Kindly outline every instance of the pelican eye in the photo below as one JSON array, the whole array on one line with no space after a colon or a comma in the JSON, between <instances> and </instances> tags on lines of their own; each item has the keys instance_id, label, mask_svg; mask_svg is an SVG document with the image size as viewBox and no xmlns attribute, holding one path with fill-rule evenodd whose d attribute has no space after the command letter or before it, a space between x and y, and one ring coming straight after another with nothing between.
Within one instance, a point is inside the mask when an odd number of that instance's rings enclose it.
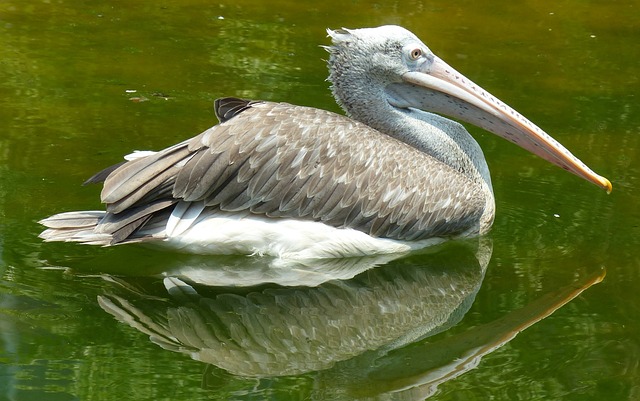
<instances>
[{"instance_id":1,"label":"pelican eye","mask_svg":"<svg viewBox=\"0 0 640 401\"><path fill-rule=\"evenodd\" d=\"M418 60L421 56L422 58L423 53L422 49L418 48L413 48L409 53L411 59L414 60Z\"/></svg>"}]
</instances>

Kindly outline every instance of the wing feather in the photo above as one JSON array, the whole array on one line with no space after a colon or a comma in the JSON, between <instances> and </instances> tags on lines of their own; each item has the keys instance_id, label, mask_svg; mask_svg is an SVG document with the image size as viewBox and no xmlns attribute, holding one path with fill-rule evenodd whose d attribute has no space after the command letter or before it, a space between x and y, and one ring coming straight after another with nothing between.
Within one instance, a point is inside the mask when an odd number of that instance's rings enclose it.
<instances>
[{"instance_id":1,"label":"wing feather","mask_svg":"<svg viewBox=\"0 0 640 401\"><path fill-rule=\"evenodd\" d=\"M113 213L119 213L130 207L134 206L144 196L160 187L166 181L174 177L178 169L177 163L191 156L184 142L162 152L158 152L152 155L130 161L111 173L105 181L101 196L103 202L107 204L107 211Z\"/></svg>"},{"instance_id":2,"label":"wing feather","mask_svg":"<svg viewBox=\"0 0 640 401\"><path fill-rule=\"evenodd\" d=\"M213 208L228 211L248 211L269 216L312 219L336 226L353 228L376 236L407 240L460 234L477 222L485 206L485 200L478 186L463 175L410 146L345 117L321 110L280 103L253 102L236 99L222 99L216 103L221 123L189 140L151 155L130 161L112 171L106 179L102 197L110 214L126 213L129 217L120 220L120 226L105 225L104 231L145 225L143 202L166 207L177 202L203 202L195 211ZM446 188L462 188L460 193L451 193Z\"/></svg>"}]
</instances>

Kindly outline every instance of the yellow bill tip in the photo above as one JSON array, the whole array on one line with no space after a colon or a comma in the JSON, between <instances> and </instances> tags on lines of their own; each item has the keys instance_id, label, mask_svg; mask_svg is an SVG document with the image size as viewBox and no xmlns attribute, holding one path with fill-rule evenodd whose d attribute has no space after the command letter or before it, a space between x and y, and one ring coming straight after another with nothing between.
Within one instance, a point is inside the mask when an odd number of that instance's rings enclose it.
<instances>
[{"instance_id":1,"label":"yellow bill tip","mask_svg":"<svg viewBox=\"0 0 640 401\"><path fill-rule=\"evenodd\" d=\"M601 183L602 187L606 190L607 194L610 194L612 191L612 186L611 182L607 179L603 177L600 178L602 178Z\"/></svg>"}]
</instances>

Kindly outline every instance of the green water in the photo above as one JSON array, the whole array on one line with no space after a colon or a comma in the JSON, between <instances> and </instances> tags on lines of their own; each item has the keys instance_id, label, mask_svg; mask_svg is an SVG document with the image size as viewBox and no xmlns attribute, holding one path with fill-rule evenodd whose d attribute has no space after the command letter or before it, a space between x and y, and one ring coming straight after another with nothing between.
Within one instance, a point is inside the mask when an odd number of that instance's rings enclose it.
<instances>
[{"instance_id":1,"label":"green water","mask_svg":"<svg viewBox=\"0 0 640 401\"><path fill-rule=\"evenodd\" d=\"M311 4L290 1L178 2L4 1L0 5L0 399L15 400L259 400L388 399L411 400L632 400L640 398L640 212L640 121L639 82L640 4L636 1L419 2L325 1ZM404 25L423 39L437 55L536 122L614 184L611 195L475 127L469 128L483 147L492 173L497 204L496 223L478 251L473 241L389 261L365 260L346 264L304 267L346 276L375 263L381 265L348 279L295 287L252 283L252 277L276 275L266 260L246 258L202 258L133 247L105 249L67 244L42 244L37 220L60 211L100 208L97 186L79 186L86 178L135 149L159 149L195 135L216 122L211 106L215 97L232 96L290 102L338 111L325 82L325 28L376 26L390 23ZM185 273L187 266L214 274L219 286L193 286L198 295L170 297L159 272ZM241 288L225 286L235 279L253 285Z\"/></svg>"}]
</instances>

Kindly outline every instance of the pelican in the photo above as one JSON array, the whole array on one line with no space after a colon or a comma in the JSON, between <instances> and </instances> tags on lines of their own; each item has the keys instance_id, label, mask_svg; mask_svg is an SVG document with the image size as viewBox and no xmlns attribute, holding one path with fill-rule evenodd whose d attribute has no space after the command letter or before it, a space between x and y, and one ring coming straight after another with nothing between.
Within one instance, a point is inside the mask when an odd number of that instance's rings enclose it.
<instances>
[{"instance_id":1,"label":"pelican","mask_svg":"<svg viewBox=\"0 0 640 401\"><path fill-rule=\"evenodd\" d=\"M481 127L610 192L612 183L592 170L536 125L449 66L408 30L397 26L383 26L375 28L327 30L332 42L328 64L332 93L348 117L319 109L274 102L226 98L215 100L215 111L220 123L194 137L157 152L137 152L125 157L126 161L96 174L86 182L104 182L101 197L107 211L63 212L40 221L47 229L39 235L46 241L68 241L106 246L138 242L163 244L189 252L208 254L260 254L285 259L304 259L346 257L403 252L428 246L453 238L485 235L494 221L495 205L489 169L479 145L461 124L432 113L440 113Z\"/></svg>"}]
</instances>

